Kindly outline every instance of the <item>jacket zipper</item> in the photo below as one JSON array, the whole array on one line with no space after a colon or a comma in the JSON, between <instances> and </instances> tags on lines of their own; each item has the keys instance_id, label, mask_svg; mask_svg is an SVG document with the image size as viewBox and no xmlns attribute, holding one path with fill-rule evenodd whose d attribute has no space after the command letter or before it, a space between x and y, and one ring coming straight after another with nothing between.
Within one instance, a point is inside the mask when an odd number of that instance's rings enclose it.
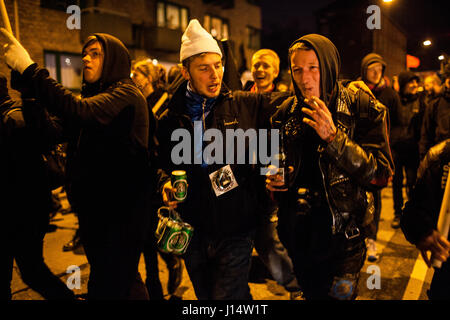
<instances>
[{"instance_id":1,"label":"jacket zipper","mask_svg":"<svg viewBox=\"0 0 450 320\"><path fill-rule=\"evenodd\" d=\"M328 205L329 206L332 217L332 228L331 226L332 234L335 235L336 233L336 225L335 227L336 222L335 218L335 214L330 202L328 194L328 191L326 187L325 178L321 162L322 157L322 153L320 153L319 158L319 167L321 174L322 178L322 182L324 186L325 193Z\"/></svg>"},{"instance_id":2,"label":"jacket zipper","mask_svg":"<svg viewBox=\"0 0 450 320\"><path fill-rule=\"evenodd\" d=\"M205 108L207 99L205 98L202 104L202 113L203 129L203 133L206 129L205 118Z\"/></svg>"}]
</instances>

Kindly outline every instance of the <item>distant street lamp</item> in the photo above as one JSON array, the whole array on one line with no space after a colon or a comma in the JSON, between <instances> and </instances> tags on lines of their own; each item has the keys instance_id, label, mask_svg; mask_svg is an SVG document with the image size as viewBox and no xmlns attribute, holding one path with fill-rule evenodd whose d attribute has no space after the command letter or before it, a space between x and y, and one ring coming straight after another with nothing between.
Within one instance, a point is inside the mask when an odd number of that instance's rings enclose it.
<instances>
[{"instance_id":1,"label":"distant street lamp","mask_svg":"<svg viewBox=\"0 0 450 320\"><path fill-rule=\"evenodd\" d=\"M388 3L392 2L394 0L383 0L383 2Z\"/></svg>"},{"instance_id":2,"label":"distant street lamp","mask_svg":"<svg viewBox=\"0 0 450 320\"><path fill-rule=\"evenodd\" d=\"M442 59L443 61L445 57L444 56L444 55L441 55L437 58L442 61Z\"/></svg>"},{"instance_id":3,"label":"distant street lamp","mask_svg":"<svg viewBox=\"0 0 450 320\"><path fill-rule=\"evenodd\" d=\"M431 45L431 41L429 40L425 40L423 43L424 46L430 46Z\"/></svg>"}]
</instances>

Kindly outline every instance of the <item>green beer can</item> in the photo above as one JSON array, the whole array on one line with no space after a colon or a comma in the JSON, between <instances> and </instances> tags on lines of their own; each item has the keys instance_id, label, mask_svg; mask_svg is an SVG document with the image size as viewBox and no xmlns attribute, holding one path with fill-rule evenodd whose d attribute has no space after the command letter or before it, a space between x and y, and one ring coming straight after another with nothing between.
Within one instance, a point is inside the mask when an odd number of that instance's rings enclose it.
<instances>
[{"instance_id":1,"label":"green beer can","mask_svg":"<svg viewBox=\"0 0 450 320\"><path fill-rule=\"evenodd\" d=\"M179 245L177 243L183 240L179 239L182 234L182 227L181 223L170 218L167 222L162 234L157 244L159 250L166 253L174 252L173 248Z\"/></svg>"},{"instance_id":2,"label":"green beer can","mask_svg":"<svg viewBox=\"0 0 450 320\"><path fill-rule=\"evenodd\" d=\"M179 202L184 202L187 196L187 176L186 171L182 170L174 170L171 175L171 179L172 187L176 189L175 193L174 194L174 199Z\"/></svg>"}]
</instances>

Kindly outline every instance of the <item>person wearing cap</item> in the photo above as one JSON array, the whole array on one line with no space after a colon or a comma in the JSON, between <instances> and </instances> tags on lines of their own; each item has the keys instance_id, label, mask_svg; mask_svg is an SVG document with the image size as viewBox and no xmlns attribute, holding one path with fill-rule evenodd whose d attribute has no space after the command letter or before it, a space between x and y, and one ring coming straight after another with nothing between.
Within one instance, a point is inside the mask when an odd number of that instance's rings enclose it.
<instances>
[{"instance_id":1,"label":"person wearing cap","mask_svg":"<svg viewBox=\"0 0 450 320\"><path fill-rule=\"evenodd\" d=\"M391 110L397 110L400 104L400 100L396 91L388 85L384 75L386 67L386 63L382 57L375 53L369 53L362 59L361 66L361 80L365 82L374 95L388 110L388 116ZM368 249L367 255L370 262L375 262L378 258L378 254L376 244L378 228L381 212L381 190L377 190L374 194L375 210L373 223L371 224L371 228L369 232L367 245Z\"/></svg>"},{"instance_id":2,"label":"person wearing cap","mask_svg":"<svg viewBox=\"0 0 450 320\"><path fill-rule=\"evenodd\" d=\"M394 219L390 225L394 228L399 228L403 205L404 205L403 192L403 181L404 177L403 170L406 172L407 190L408 199L416 178L417 171L419 164L419 147L420 133L423 116L426 106L424 100L420 98L418 91L419 77L410 71L404 71L399 74L398 79L400 89L399 94L401 102L396 109L392 109L390 113L390 121L391 127L390 131L391 149L394 161L395 169L392 183L394 211Z\"/></svg>"},{"instance_id":3,"label":"person wearing cap","mask_svg":"<svg viewBox=\"0 0 450 320\"><path fill-rule=\"evenodd\" d=\"M62 121L64 133L63 137L68 143L66 172L70 186L67 190L76 203L79 222L80 236L90 267L88 287L88 299L115 300L149 298L138 272L138 266L148 222L148 150L149 122L147 105L145 99L140 91L130 78L131 62L128 51L120 40L110 35L99 33L88 37L82 50L83 72L82 98L78 97L51 78L48 71L38 66L19 42L4 28L0 30L7 40L5 47L5 60L8 66L20 73L21 88L31 88L29 94L50 112L59 117Z\"/></svg>"},{"instance_id":4,"label":"person wearing cap","mask_svg":"<svg viewBox=\"0 0 450 320\"><path fill-rule=\"evenodd\" d=\"M193 237L184 256L185 265L198 299L210 299L214 300L229 299L251 299L248 281L254 234L266 199L260 199L260 195L264 194L264 177L257 166L246 163L238 164L229 158L237 159L241 157L235 148L227 149L225 161L211 161L206 155L205 149L212 146L206 140L206 133L219 131L227 141L226 130L251 129L269 127L269 118L276 106L286 95L273 97L269 94L256 94L240 91L230 91L223 81L224 67L222 63L223 55L216 41L195 19L190 21L182 37L180 60L185 81L180 85L170 101L167 114L159 120L157 135L160 146L159 155L164 170L168 175L174 170L184 170L187 174L187 199L182 203L177 204L177 210L184 221L192 225L194 229ZM172 135L177 129L189 135L182 140L189 142L189 149L181 152L184 160L180 161L176 159L179 153L175 152L179 143ZM165 180L162 189L164 201L170 205L175 205L169 198L172 192L171 180ZM248 156L248 144L244 150ZM228 146L227 142L223 140L223 145Z\"/></svg>"},{"instance_id":5,"label":"person wearing cap","mask_svg":"<svg viewBox=\"0 0 450 320\"><path fill-rule=\"evenodd\" d=\"M440 92L436 99L428 107L425 112L421 132L421 136L419 144L419 149L421 160L429 149L436 144L446 139L450 138L450 63L445 66L443 75L444 83Z\"/></svg>"},{"instance_id":6,"label":"person wearing cap","mask_svg":"<svg viewBox=\"0 0 450 320\"><path fill-rule=\"evenodd\" d=\"M278 236L277 231L277 204L269 198L271 205L266 208L269 211L266 219L263 220L256 232L255 239L255 249L259 257L274 279L288 291L292 300L301 295L299 287L293 271L292 262ZM247 81L244 87L244 91L257 92L274 92L278 91L274 83L279 73L280 59L276 52L270 49L260 49L253 54L251 61L251 70L253 81ZM252 268L253 272L257 273L261 273L258 268Z\"/></svg>"},{"instance_id":7,"label":"person wearing cap","mask_svg":"<svg viewBox=\"0 0 450 320\"><path fill-rule=\"evenodd\" d=\"M138 60L133 64L131 77L146 99L147 103L150 122L149 142L148 150L151 157L151 162L155 164L153 174L156 175L158 157L156 151L156 146L159 144L155 137L155 133L157 125L157 114L162 114L161 110L165 110L169 100L165 82L165 73L161 66L155 65L150 58ZM158 263L158 250L153 233L157 226L158 218L156 213L162 202L159 194L155 188L152 188L151 203L149 212L150 218L150 222L143 253L145 263L146 275L145 283L151 300L164 300L163 290L160 279ZM159 252L159 256L163 259L169 272L167 289L169 294L173 295L181 283L182 277L182 260L178 256L171 253L167 253Z\"/></svg>"},{"instance_id":8,"label":"person wearing cap","mask_svg":"<svg viewBox=\"0 0 450 320\"><path fill-rule=\"evenodd\" d=\"M296 40L289 49L289 62L295 95L285 100L271 119L272 125L284 132L287 163L290 169L289 183L286 187L277 175L268 175L266 182L267 189L273 191L279 205L278 233L292 260L296 276L305 298L309 300L348 300L356 298L360 271L365 261L366 248L365 241L365 231L372 219L374 209L372 192L385 185L392 173L393 163L389 148L387 108L363 90L353 91L344 87L338 79L340 67L340 55L334 44L326 37L316 34L308 34Z\"/></svg>"}]
</instances>

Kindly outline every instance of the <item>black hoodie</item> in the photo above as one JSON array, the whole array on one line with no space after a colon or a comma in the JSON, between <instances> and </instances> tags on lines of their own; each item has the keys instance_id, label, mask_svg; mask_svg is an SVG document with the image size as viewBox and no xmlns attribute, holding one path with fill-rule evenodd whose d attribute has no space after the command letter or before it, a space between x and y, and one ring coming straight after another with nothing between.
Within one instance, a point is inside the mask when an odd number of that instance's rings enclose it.
<instances>
[{"instance_id":1,"label":"black hoodie","mask_svg":"<svg viewBox=\"0 0 450 320\"><path fill-rule=\"evenodd\" d=\"M396 110L392 110L391 115L391 140L393 149L403 148L403 147L408 146L410 150L418 151L418 143L420 139L420 132L424 113L426 108L424 100L419 98L419 94L412 95L408 94L404 94L404 90L407 84L414 79L420 81L417 75L410 71L404 71L399 74L398 78L400 89L400 102L401 102Z\"/></svg>"},{"instance_id":2,"label":"black hoodie","mask_svg":"<svg viewBox=\"0 0 450 320\"><path fill-rule=\"evenodd\" d=\"M387 132L387 115L385 107L362 91L355 94L346 89L338 80L340 61L337 49L327 38L314 34L302 37L293 43L304 42L312 47L319 61L321 97L331 112L337 131L334 140L328 144L322 140L312 128L302 122L301 104L304 99L297 85L293 82L296 95L283 102L271 119L273 127L283 126L287 143L287 162L295 168L290 182L289 191L280 196L280 212L294 212L305 209L298 207L298 187L307 188L319 196L313 205L329 207L332 219L331 230L334 234L346 231L347 227L351 228L356 223L361 226L366 224L369 218L366 211L368 203L366 191L385 186L391 173L392 163ZM321 228L330 223L327 211L320 209L322 220L318 215L314 216ZM290 234L291 223L289 219L283 220L281 213L279 223L284 225L286 234Z\"/></svg>"},{"instance_id":3,"label":"black hoodie","mask_svg":"<svg viewBox=\"0 0 450 320\"><path fill-rule=\"evenodd\" d=\"M334 44L327 38L318 34L310 34L300 38L292 43L291 47L300 42L307 44L312 47L316 54L319 61L319 65L321 78L320 79L321 83L320 87L321 91L321 95L320 99L324 101L328 107L333 98L333 94L337 89L337 82L340 69L340 56L338 51ZM298 87L293 79L292 80L296 96L301 101L304 99ZM289 58L289 66L292 74L291 62Z\"/></svg>"},{"instance_id":4,"label":"black hoodie","mask_svg":"<svg viewBox=\"0 0 450 320\"><path fill-rule=\"evenodd\" d=\"M338 86L338 78L340 67L340 57L337 49L331 41L325 37L317 34L310 34L300 38L292 43L291 47L300 42L303 42L312 48L316 54L319 61L320 77L320 89L321 95L320 99L323 100L328 107L334 109L334 104L333 102L336 98L336 93ZM302 123L303 138L311 143L303 144L302 161L305 165L302 166L303 170L296 175L303 183L302 184L317 190L321 190L321 176L318 165L318 156L317 149L319 144L324 143L313 129L306 124ZM304 98L294 79L292 77L292 81L294 88L295 98L300 106L303 102ZM300 118L305 115L300 111L302 107L297 107L297 111L300 112ZM289 67L292 73L291 59L289 57ZM288 100L284 103L290 103ZM298 163L293 166L297 167Z\"/></svg>"},{"instance_id":5,"label":"black hoodie","mask_svg":"<svg viewBox=\"0 0 450 320\"><path fill-rule=\"evenodd\" d=\"M69 143L67 172L73 199L84 208L90 210L98 203L102 203L102 208L109 207L111 211L99 210L98 215L107 214L109 220L113 220L115 215L119 216L131 211L125 208L137 203L133 200L138 193L137 189L145 176L144 173L147 165L148 127L148 112L146 100L130 78L130 59L127 48L115 37L105 34L94 34L103 47L104 57L103 70L100 80L93 84L83 83L83 98L79 98L64 88L49 76L48 71L34 64L27 68L22 76L25 86L34 89L33 95L51 112L58 116L63 122L66 137ZM119 212L122 207L123 213Z\"/></svg>"}]
</instances>

